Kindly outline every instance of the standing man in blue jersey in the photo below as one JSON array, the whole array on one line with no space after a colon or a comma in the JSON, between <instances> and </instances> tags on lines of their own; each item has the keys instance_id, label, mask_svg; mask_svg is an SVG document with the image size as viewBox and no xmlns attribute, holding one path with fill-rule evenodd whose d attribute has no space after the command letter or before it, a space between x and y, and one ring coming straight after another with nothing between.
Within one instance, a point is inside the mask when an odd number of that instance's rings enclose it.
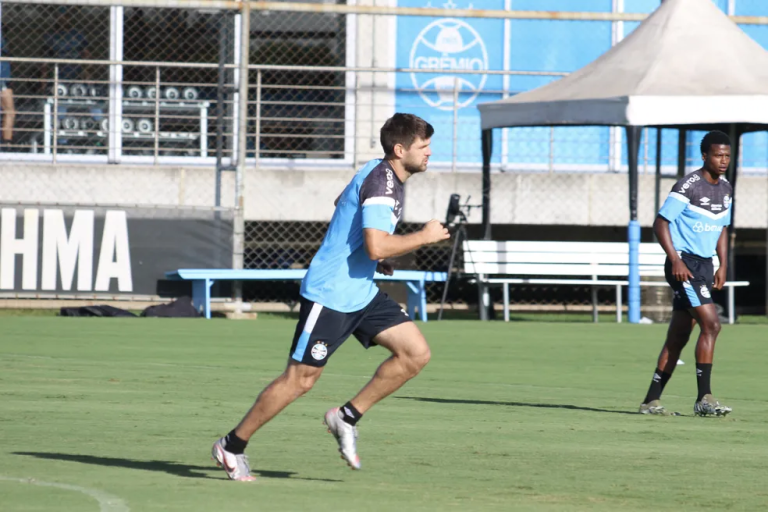
<instances>
[{"instance_id":1,"label":"standing man in blue jersey","mask_svg":"<svg viewBox=\"0 0 768 512\"><path fill-rule=\"evenodd\" d=\"M676 183L655 220L654 229L660 243L667 255L665 267L666 279L674 291L673 312L666 339L649 390L638 412L645 414L669 415L659 401L663 390L675 369L681 351L687 343L695 324L699 324L700 330L695 352L698 393L693 412L700 416L723 416L731 412L731 408L719 403L712 395L710 381L716 339L721 328L717 311L711 297L711 289L720 290L726 282L727 252L728 246L727 227L731 222L731 209L733 202L733 188L723 176L729 168L731 156L731 142L727 135L717 130L706 134L701 143L703 168L687 175ZM721 265L715 273L711 257L716 253Z\"/></svg>"},{"instance_id":2,"label":"standing man in blue jersey","mask_svg":"<svg viewBox=\"0 0 768 512\"><path fill-rule=\"evenodd\" d=\"M236 428L213 445L212 456L226 471L230 479L241 481L254 480L244 451L251 436L289 404L309 391L320 376L327 361L351 334L366 348L378 345L390 350L391 356L381 364L372 378L356 396L341 406L330 409L325 415L324 423L337 440L342 457L352 469L361 469L361 462L356 450L357 423L372 406L395 391L420 372L430 359L430 349L421 332L397 303L377 288L373 280L375 270L391 275L393 268L386 260L450 238L448 232L436 219L428 222L421 231L405 235L392 234L403 213L404 184L412 175L425 172L431 152L430 141L434 131L431 125L419 117L408 114L396 114L382 126L380 137L385 156L364 165L336 200L336 209L322 245L313 259L301 287L300 316L284 373L263 390L252 407Z\"/></svg>"}]
</instances>

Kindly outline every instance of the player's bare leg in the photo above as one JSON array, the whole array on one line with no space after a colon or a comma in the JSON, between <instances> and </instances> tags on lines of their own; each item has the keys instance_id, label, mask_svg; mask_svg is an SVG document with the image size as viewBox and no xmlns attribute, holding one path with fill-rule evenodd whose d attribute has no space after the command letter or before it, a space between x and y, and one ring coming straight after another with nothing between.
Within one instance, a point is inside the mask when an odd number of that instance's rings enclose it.
<instances>
[{"instance_id":1,"label":"player's bare leg","mask_svg":"<svg viewBox=\"0 0 768 512\"><path fill-rule=\"evenodd\" d=\"M660 403L660 398L664 388L674 372L682 351L688 342L696 321L688 311L675 310L669 325L665 342L658 359L657 367L647 394L640 407L639 412L643 414L665 415L669 414Z\"/></svg>"},{"instance_id":2,"label":"player's bare leg","mask_svg":"<svg viewBox=\"0 0 768 512\"><path fill-rule=\"evenodd\" d=\"M714 304L706 304L689 310L699 324L701 330L696 347L696 359L698 394L694 407L694 413L700 416L714 415L719 416L727 415L733 409L719 403L712 395L710 381L715 345L721 326L717 312Z\"/></svg>"},{"instance_id":3,"label":"player's bare leg","mask_svg":"<svg viewBox=\"0 0 768 512\"><path fill-rule=\"evenodd\" d=\"M670 375L674 372L683 349L687 344L694 327L697 323L695 318L687 311L673 311L672 318L669 325L665 342L658 359L657 368Z\"/></svg>"},{"instance_id":4,"label":"player's bare leg","mask_svg":"<svg viewBox=\"0 0 768 512\"><path fill-rule=\"evenodd\" d=\"M308 392L319 378L323 370L323 367L313 367L290 360L284 373L277 378L264 389L248 412L235 429L237 436L247 442L255 432L291 403Z\"/></svg>"},{"instance_id":5,"label":"player's bare leg","mask_svg":"<svg viewBox=\"0 0 768 512\"><path fill-rule=\"evenodd\" d=\"M331 409L326 413L325 422L329 431L337 439L342 457L353 469L360 469L361 465L356 449L357 430L355 425L362 415L378 402L395 391L419 373L429 361L431 353L428 344L419 330L413 322L406 322L387 329L372 339L375 343L389 350L393 354L381 364L370 381L352 400L340 408Z\"/></svg>"},{"instance_id":6,"label":"player's bare leg","mask_svg":"<svg viewBox=\"0 0 768 512\"><path fill-rule=\"evenodd\" d=\"M223 466L232 480L249 481L254 479L250 474L249 463L244 451L248 441L254 433L291 403L309 391L321 375L323 368L313 367L290 360L285 371L264 389L254 404L236 428L226 436L215 442L211 453L218 465Z\"/></svg>"},{"instance_id":7,"label":"player's bare leg","mask_svg":"<svg viewBox=\"0 0 768 512\"><path fill-rule=\"evenodd\" d=\"M431 355L427 342L414 322L407 322L388 329L374 338L374 342L390 351L393 355L383 362L367 385L350 401L362 415L375 404L398 389L409 380L416 376L429 362Z\"/></svg>"},{"instance_id":8,"label":"player's bare leg","mask_svg":"<svg viewBox=\"0 0 768 512\"><path fill-rule=\"evenodd\" d=\"M12 143L13 131L16 113L14 105L14 98L12 89L7 88L0 92L0 107L2 111L2 143Z\"/></svg>"},{"instance_id":9,"label":"player's bare leg","mask_svg":"<svg viewBox=\"0 0 768 512\"><path fill-rule=\"evenodd\" d=\"M716 340L721 328L718 314L714 304L706 304L689 310L691 315L695 318L701 329L697 342L695 355L697 363L708 364L712 364Z\"/></svg>"}]
</instances>

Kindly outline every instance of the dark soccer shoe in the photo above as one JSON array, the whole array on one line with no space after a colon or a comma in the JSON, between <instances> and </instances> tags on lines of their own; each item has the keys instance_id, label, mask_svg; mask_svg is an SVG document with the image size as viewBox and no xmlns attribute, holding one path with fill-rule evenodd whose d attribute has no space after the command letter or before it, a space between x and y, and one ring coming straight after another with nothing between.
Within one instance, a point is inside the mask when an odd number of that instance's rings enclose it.
<instances>
[{"instance_id":1,"label":"dark soccer shoe","mask_svg":"<svg viewBox=\"0 0 768 512\"><path fill-rule=\"evenodd\" d=\"M699 401L695 402L694 407L694 414L698 416L725 416L733 410L731 408L719 403L711 394L707 394Z\"/></svg>"}]
</instances>

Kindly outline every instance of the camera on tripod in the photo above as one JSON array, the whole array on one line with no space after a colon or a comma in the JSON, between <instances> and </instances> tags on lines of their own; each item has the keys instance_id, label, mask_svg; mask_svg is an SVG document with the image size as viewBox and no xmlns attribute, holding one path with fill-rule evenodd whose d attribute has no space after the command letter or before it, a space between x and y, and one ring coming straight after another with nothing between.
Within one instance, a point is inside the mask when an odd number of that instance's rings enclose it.
<instances>
[{"instance_id":1,"label":"camera on tripod","mask_svg":"<svg viewBox=\"0 0 768 512\"><path fill-rule=\"evenodd\" d=\"M469 202L472 196L468 196L465 203L461 205L461 198L459 194L451 194L448 205L446 216L445 227L452 232L453 243L448 265L447 279L444 284L443 292L438 316L438 320L442 320L443 311L447 296L450 281L453 274L453 268L456 257L457 251L461 244L468 239L465 227L468 221L468 217L472 208L480 208L482 205L470 205ZM459 278L461 274L461 270L459 269L456 277Z\"/></svg>"},{"instance_id":2,"label":"camera on tripod","mask_svg":"<svg viewBox=\"0 0 768 512\"><path fill-rule=\"evenodd\" d=\"M447 208L445 226L449 228L460 224L464 224L468 222L468 217L472 208L477 208L482 207L479 205L470 205L469 202L472 196L468 196L466 202L462 206L460 199L461 199L459 194L451 194Z\"/></svg>"}]
</instances>

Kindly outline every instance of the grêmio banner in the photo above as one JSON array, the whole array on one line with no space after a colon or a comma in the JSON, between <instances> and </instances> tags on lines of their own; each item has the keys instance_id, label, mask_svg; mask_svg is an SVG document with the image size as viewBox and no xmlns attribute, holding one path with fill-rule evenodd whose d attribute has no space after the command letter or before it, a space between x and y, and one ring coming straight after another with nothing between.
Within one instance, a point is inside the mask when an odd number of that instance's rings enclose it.
<instances>
[{"instance_id":1,"label":"gr\u00eamio banner","mask_svg":"<svg viewBox=\"0 0 768 512\"><path fill-rule=\"evenodd\" d=\"M4 206L0 206L0 292L82 295L119 294L158 295L166 271L182 268L232 268L233 211L225 210L148 207L112 207L21 205Z\"/></svg>"}]
</instances>

